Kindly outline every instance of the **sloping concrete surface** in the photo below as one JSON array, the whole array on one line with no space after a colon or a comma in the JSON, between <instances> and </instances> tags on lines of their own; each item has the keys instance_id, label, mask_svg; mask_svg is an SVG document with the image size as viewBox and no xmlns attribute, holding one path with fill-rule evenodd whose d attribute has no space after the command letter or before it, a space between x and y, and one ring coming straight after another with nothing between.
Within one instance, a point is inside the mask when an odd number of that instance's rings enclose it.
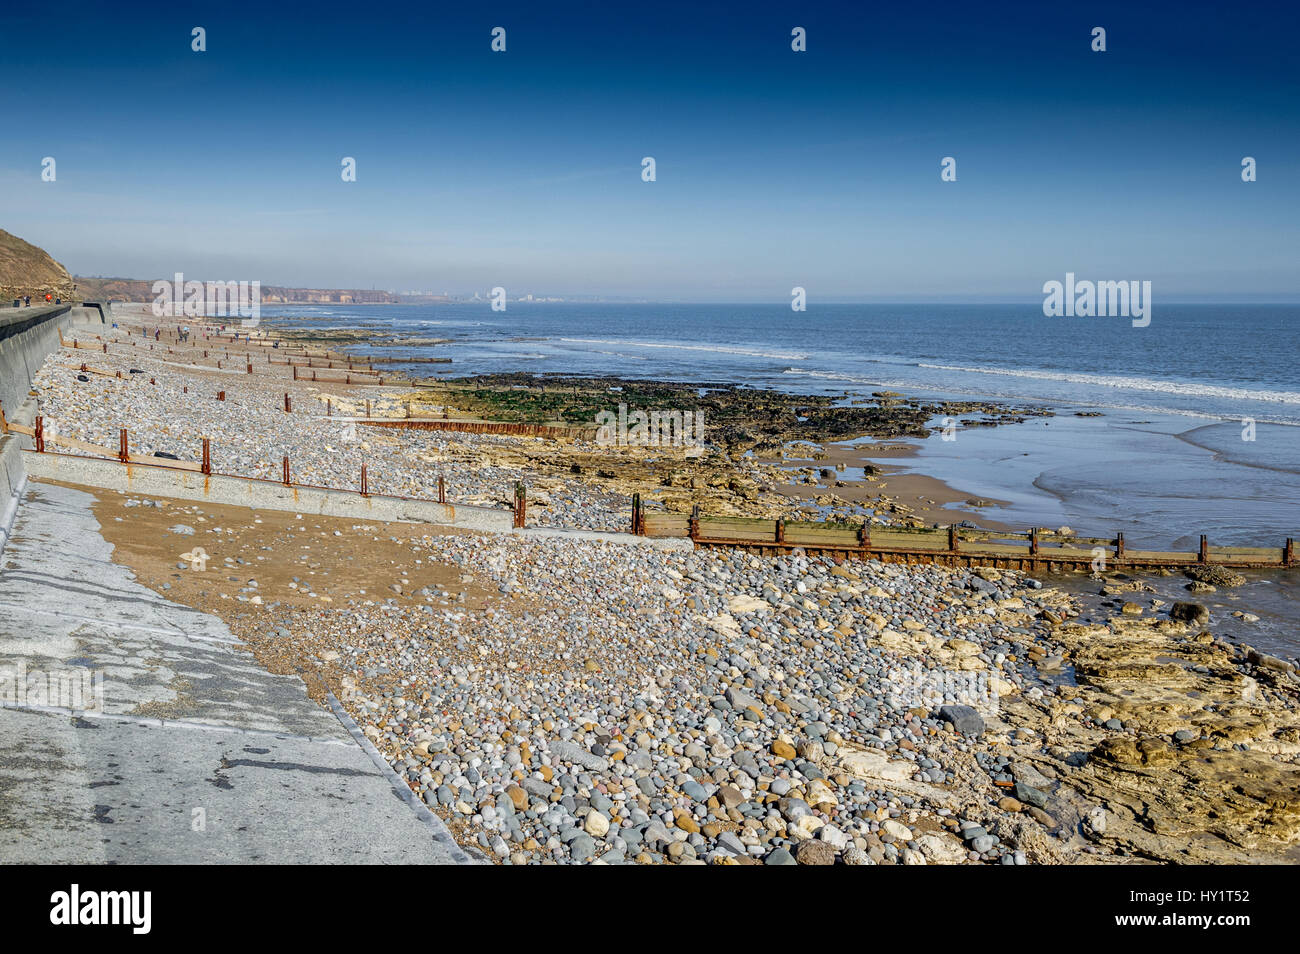
<instances>
[{"instance_id":1,"label":"sloping concrete surface","mask_svg":"<svg viewBox=\"0 0 1300 954\"><path fill-rule=\"evenodd\" d=\"M129 570L114 563L90 508L91 494L64 487L29 482L10 540L0 556L0 863L470 863L439 820L394 789L391 772L375 763L338 719L311 701L299 679L265 672L218 618L172 603L134 581ZM36 690L50 683L31 678L36 674L57 675L63 698ZM26 673L21 689L12 677Z\"/></svg>"}]
</instances>

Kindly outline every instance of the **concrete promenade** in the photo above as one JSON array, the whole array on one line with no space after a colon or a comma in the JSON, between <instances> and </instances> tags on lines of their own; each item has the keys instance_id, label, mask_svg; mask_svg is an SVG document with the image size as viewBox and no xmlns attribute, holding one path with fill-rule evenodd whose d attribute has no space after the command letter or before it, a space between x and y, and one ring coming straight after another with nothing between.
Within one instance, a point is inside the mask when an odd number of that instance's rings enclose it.
<instances>
[{"instance_id":1,"label":"concrete promenade","mask_svg":"<svg viewBox=\"0 0 1300 954\"><path fill-rule=\"evenodd\" d=\"M0 563L0 680L0 759L0 863L470 863L440 821L394 784L397 777L334 716L309 699L299 678L269 674L245 651L220 619L168 601L135 582L129 570L111 562L111 546L100 534L87 491L29 482Z\"/></svg>"}]
</instances>

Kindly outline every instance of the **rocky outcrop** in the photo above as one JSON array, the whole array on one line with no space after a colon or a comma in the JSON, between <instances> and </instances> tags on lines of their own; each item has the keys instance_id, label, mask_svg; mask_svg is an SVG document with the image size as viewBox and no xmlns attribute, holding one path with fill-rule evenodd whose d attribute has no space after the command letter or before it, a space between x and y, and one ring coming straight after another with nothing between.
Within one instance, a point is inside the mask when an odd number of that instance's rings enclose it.
<instances>
[{"instance_id":1,"label":"rocky outcrop","mask_svg":"<svg viewBox=\"0 0 1300 954\"><path fill-rule=\"evenodd\" d=\"M1079 700L1054 706L1046 733L1051 749L1066 756L1067 786L1103 813L1088 824L1086 814L1075 828L1102 848L1162 861L1196 863L1277 860L1300 840L1300 682L1288 668L1259 665L1260 654L1226 644L1204 631L1172 621L1113 619L1108 626L1063 625L1055 635L1067 648L1079 686Z\"/></svg>"}]
</instances>

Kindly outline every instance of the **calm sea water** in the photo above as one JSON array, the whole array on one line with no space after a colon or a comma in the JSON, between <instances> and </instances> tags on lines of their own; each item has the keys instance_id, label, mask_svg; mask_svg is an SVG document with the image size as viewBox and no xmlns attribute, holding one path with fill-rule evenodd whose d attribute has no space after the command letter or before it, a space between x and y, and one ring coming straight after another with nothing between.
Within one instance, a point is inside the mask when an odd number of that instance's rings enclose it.
<instances>
[{"instance_id":1,"label":"calm sea water","mask_svg":"<svg viewBox=\"0 0 1300 954\"><path fill-rule=\"evenodd\" d=\"M443 306L286 306L262 310L267 317L292 316L320 326L359 326L451 340L447 345L384 352L452 357L452 365L411 365L417 376L445 376L504 371L555 372L746 384L803 393L864 394L887 387L916 397L973 398L1051 405L1058 415L996 428L958 430L956 441L925 440L909 464L969 494L1007 502L988 515L1011 525L1070 526L1080 533L1106 535L1122 530L1132 546L1194 548L1200 532L1222 545L1277 545L1300 530L1300 307L1291 305L1159 305L1145 329L1120 318L1046 318L1038 305L813 305L803 314L776 305L511 304L505 313L493 313L486 303ZM1294 581L1251 583L1260 599L1241 599L1246 609L1265 610L1267 632L1299 649L1300 602Z\"/></svg>"},{"instance_id":2,"label":"calm sea water","mask_svg":"<svg viewBox=\"0 0 1300 954\"><path fill-rule=\"evenodd\" d=\"M1300 306L1157 305L1150 326L1135 329L1126 318L1045 318L1038 305L815 305L801 314L776 305L511 304L505 313L493 313L486 304L438 306L331 306L264 309L264 314L311 316L323 324L362 324L454 339L437 352L456 360L447 373L517 370L620 374L677 379L721 379L807 391L843 391L882 386L1165 411L1300 425Z\"/></svg>"}]
</instances>

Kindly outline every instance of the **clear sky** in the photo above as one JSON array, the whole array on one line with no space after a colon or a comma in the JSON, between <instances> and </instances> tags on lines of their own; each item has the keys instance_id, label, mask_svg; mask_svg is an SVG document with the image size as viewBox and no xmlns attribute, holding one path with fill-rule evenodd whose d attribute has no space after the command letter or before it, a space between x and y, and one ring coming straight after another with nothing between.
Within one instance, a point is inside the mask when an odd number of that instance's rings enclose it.
<instances>
[{"instance_id":1,"label":"clear sky","mask_svg":"<svg viewBox=\"0 0 1300 954\"><path fill-rule=\"evenodd\" d=\"M1151 280L1161 296L1300 299L1300 15L1294 2L1228 3L668 3L490 3L468 13L439 4L164 4L6 4L0 14L0 226L44 247L76 274L262 281L269 284L471 292L502 284L511 293L614 295L686 300L786 300L797 284L814 300L1041 298L1042 283L1072 270L1082 278ZM807 28L807 53L791 51L791 28ZM1258 182L1241 181L1242 157L1258 160ZM191 52L191 27L206 28L207 52ZM957 182L940 181L940 160L957 159ZM507 52L490 51L492 27L506 28ZM657 182L641 181L641 157L656 158ZM357 182L341 181L342 157L356 158ZM1106 28L1107 52L1091 51L1093 26ZM41 181L43 157L55 157L57 181Z\"/></svg>"}]
</instances>

